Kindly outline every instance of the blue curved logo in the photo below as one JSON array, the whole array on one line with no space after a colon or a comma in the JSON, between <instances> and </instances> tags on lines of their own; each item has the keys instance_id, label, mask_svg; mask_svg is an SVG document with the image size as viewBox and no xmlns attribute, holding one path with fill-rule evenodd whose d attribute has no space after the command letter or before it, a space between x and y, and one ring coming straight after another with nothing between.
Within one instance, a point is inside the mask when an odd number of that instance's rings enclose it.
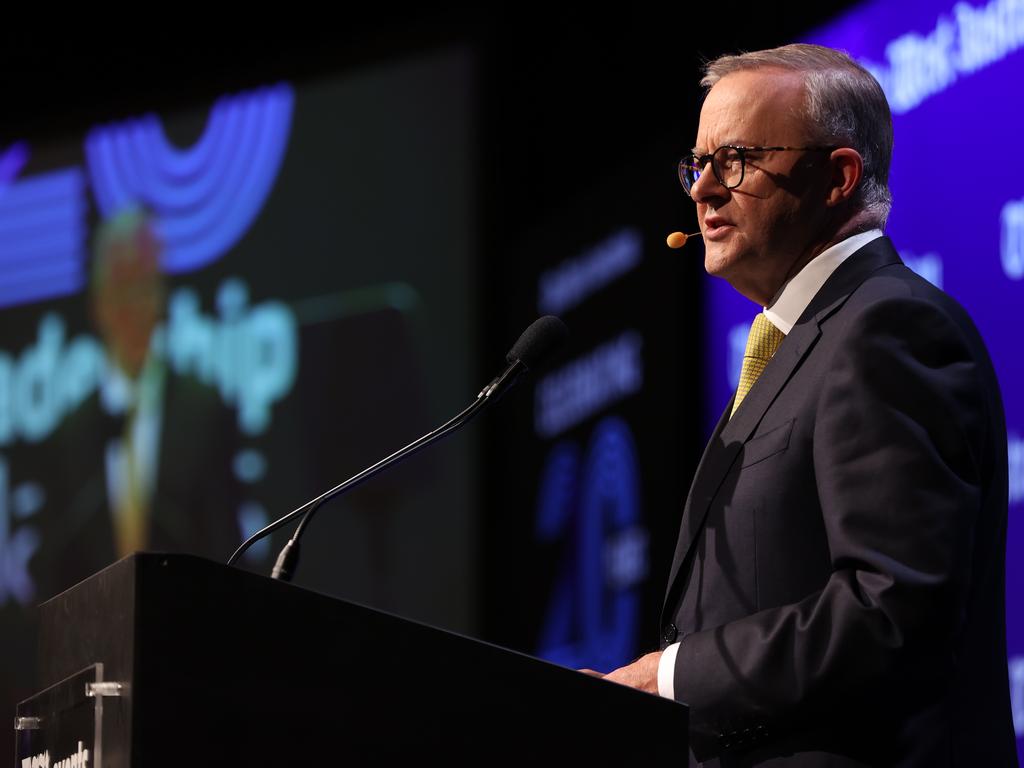
<instances>
[{"instance_id":1,"label":"blue curved logo","mask_svg":"<svg viewBox=\"0 0 1024 768\"><path fill-rule=\"evenodd\" d=\"M169 142L158 117L153 115L93 129L86 138L85 150L90 179L101 215L109 217L130 206L142 205L154 212L164 249L162 269L169 274L194 271L218 259L243 237L263 206L282 165L290 128L294 98L290 85L280 84L243 94L223 97L213 105L202 137L190 148L178 149Z\"/></svg>"},{"instance_id":2,"label":"blue curved logo","mask_svg":"<svg viewBox=\"0 0 1024 768\"><path fill-rule=\"evenodd\" d=\"M84 265L87 239L83 174L75 167L14 181L28 157L27 145L21 144L8 149L0 158L0 274L4 275L0 287L0 308L70 295L81 289L84 281Z\"/></svg>"}]
</instances>

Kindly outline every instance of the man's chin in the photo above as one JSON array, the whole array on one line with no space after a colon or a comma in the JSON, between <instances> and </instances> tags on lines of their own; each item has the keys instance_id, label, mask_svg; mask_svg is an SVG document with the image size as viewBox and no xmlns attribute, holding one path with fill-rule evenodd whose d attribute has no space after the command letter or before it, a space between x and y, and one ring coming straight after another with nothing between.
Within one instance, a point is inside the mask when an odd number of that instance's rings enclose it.
<instances>
[{"instance_id":1,"label":"man's chin","mask_svg":"<svg viewBox=\"0 0 1024 768\"><path fill-rule=\"evenodd\" d=\"M731 254L722 251L716 248L706 248L704 262L705 271L712 276L726 279L734 264L734 258Z\"/></svg>"}]
</instances>

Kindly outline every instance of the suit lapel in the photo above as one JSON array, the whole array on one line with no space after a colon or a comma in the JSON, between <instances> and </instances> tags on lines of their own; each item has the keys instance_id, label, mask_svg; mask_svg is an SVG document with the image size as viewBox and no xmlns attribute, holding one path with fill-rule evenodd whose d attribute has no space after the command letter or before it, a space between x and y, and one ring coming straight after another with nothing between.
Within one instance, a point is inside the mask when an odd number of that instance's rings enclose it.
<instances>
[{"instance_id":1,"label":"suit lapel","mask_svg":"<svg viewBox=\"0 0 1024 768\"><path fill-rule=\"evenodd\" d=\"M821 325L872 272L884 266L901 263L888 238L884 237L865 245L838 267L818 292L773 357L732 418L728 418L731 401L710 440L695 474L683 512L678 540L665 598L665 608L671 607L673 593L681 584L680 574L685 572L685 565L691 556L713 500L748 439L752 436L770 405L775 401L795 372L813 349L821 334Z\"/></svg>"},{"instance_id":2,"label":"suit lapel","mask_svg":"<svg viewBox=\"0 0 1024 768\"><path fill-rule=\"evenodd\" d=\"M820 334L817 322L796 326L783 342L732 418L728 418L731 402L709 443L694 478L681 521L679 537L670 575L667 601L683 564L690 556L706 518L712 501L741 451L744 444L754 431L766 411L813 346Z\"/></svg>"}]
</instances>

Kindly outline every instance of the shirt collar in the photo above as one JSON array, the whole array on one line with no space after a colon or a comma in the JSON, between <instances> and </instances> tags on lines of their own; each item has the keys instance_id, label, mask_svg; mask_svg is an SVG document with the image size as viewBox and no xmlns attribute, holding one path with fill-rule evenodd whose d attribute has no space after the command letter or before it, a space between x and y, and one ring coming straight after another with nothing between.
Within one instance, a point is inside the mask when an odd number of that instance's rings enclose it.
<instances>
[{"instance_id":1,"label":"shirt collar","mask_svg":"<svg viewBox=\"0 0 1024 768\"><path fill-rule=\"evenodd\" d=\"M148 354L137 379L132 379L110 358L104 375L99 384L99 395L101 404L106 412L113 415L121 415L139 407L146 407L151 404L155 393L160 394L164 370L162 361L152 354Z\"/></svg>"},{"instance_id":2,"label":"shirt collar","mask_svg":"<svg viewBox=\"0 0 1024 768\"><path fill-rule=\"evenodd\" d=\"M785 334L789 334L799 318L817 293L835 270L848 258L863 246L884 235L880 229L873 229L849 237L829 247L813 259L783 285L775 297L763 311L770 322Z\"/></svg>"}]
</instances>

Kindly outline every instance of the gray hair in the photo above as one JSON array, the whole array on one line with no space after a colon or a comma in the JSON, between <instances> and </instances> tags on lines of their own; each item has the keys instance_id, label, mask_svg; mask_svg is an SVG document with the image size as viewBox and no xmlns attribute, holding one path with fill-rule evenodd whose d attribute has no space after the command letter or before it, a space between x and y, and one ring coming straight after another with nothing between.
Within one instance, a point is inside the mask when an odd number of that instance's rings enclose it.
<instances>
[{"instance_id":1,"label":"gray hair","mask_svg":"<svg viewBox=\"0 0 1024 768\"><path fill-rule=\"evenodd\" d=\"M893 133L890 109L882 88L872 74L844 52L812 44L792 44L773 49L723 56L707 63L701 85L709 89L725 76L734 72L767 68L783 69L803 73L805 86L805 116L816 135L811 139L825 143L840 141L856 150L864 160L863 178L854 198L855 203L877 226L884 226L892 204L888 181L893 142Z\"/></svg>"}]
</instances>

